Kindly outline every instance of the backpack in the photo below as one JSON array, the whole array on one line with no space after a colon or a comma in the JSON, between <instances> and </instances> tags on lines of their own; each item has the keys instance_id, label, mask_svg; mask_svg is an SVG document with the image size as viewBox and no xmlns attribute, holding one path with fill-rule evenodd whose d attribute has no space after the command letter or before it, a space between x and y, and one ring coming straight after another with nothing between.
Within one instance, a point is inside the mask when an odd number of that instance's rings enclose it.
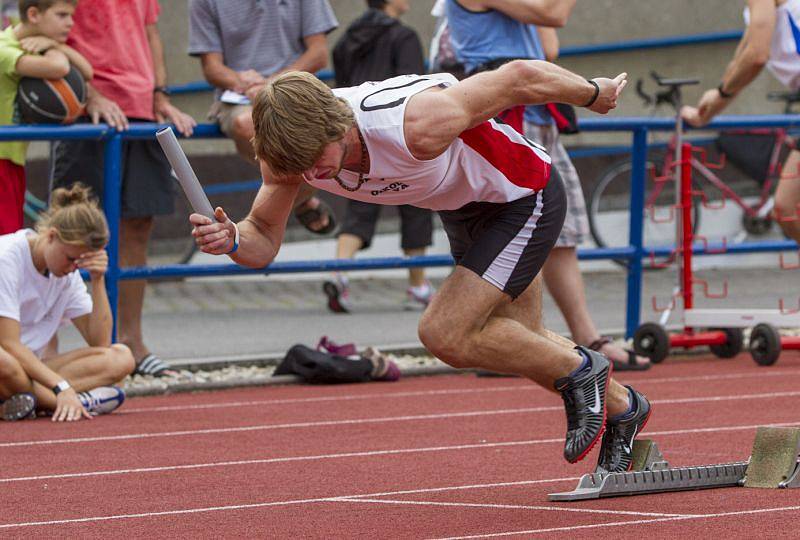
<instances>
[{"instance_id":1,"label":"backpack","mask_svg":"<svg viewBox=\"0 0 800 540\"><path fill-rule=\"evenodd\" d=\"M370 360L358 355L341 356L315 350L303 345L299 344L292 347L275 370L274 375L284 375L291 374L301 376L306 382L322 384L366 382L372 380L373 364Z\"/></svg>"}]
</instances>

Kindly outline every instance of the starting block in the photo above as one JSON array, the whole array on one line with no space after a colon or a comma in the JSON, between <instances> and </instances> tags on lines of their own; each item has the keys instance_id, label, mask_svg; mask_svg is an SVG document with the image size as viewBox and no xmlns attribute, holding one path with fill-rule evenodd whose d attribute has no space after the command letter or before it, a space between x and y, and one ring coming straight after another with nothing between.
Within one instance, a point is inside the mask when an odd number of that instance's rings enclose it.
<instances>
[{"instance_id":1,"label":"starting block","mask_svg":"<svg viewBox=\"0 0 800 540\"><path fill-rule=\"evenodd\" d=\"M800 428L758 427L751 455L748 461L711 465L670 468L655 443L650 440L638 440L633 443L633 470L625 473L609 473L601 470L582 476L574 491L548 494L549 501L568 502L612 497L742 486L756 488L800 488Z\"/></svg>"}]
</instances>

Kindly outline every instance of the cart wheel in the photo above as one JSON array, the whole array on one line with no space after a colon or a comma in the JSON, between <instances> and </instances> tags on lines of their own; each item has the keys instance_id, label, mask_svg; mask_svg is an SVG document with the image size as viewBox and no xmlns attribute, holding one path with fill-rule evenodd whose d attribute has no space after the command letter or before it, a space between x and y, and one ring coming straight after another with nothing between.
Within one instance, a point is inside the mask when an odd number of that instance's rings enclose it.
<instances>
[{"instance_id":1,"label":"cart wheel","mask_svg":"<svg viewBox=\"0 0 800 540\"><path fill-rule=\"evenodd\" d=\"M636 330L633 341L635 352L639 355L648 357L652 363L660 363L668 356L670 347L669 337L665 329L660 324L654 323L644 323Z\"/></svg>"},{"instance_id":2,"label":"cart wheel","mask_svg":"<svg viewBox=\"0 0 800 540\"><path fill-rule=\"evenodd\" d=\"M743 331L739 328L717 328L712 330L725 332L726 338L726 344L716 345L711 345L710 348L713 354L719 358L732 358L739 354L743 350L744 342Z\"/></svg>"},{"instance_id":3,"label":"cart wheel","mask_svg":"<svg viewBox=\"0 0 800 540\"><path fill-rule=\"evenodd\" d=\"M777 328L768 323L761 323L753 328L750 336L749 349L753 359L758 365L767 366L773 365L778 359L781 351L781 338Z\"/></svg>"}]
</instances>

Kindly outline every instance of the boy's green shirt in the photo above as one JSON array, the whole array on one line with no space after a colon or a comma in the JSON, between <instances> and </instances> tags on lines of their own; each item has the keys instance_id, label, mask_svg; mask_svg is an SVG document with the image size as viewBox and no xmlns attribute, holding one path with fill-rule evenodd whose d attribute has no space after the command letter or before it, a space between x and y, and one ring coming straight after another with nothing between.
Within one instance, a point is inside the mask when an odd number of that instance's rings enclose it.
<instances>
[{"instance_id":1,"label":"boy's green shirt","mask_svg":"<svg viewBox=\"0 0 800 540\"><path fill-rule=\"evenodd\" d=\"M19 82L21 77L16 71L16 64L20 57L25 54L14 32L13 26L10 26L0 33L0 126L18 124L19 118L16 103ZM6 159L24 167L28 142L24 141L0 142L0 159Z\"/></svg>"}]
</instances>

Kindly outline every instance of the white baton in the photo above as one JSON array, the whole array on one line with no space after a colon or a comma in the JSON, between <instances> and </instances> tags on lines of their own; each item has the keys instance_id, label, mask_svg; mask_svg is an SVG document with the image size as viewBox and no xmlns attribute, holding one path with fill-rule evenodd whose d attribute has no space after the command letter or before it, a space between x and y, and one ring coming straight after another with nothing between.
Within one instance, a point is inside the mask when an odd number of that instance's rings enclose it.
<instances>
[{"instance_id":1,"label":"white baton","mask_svg":"<svg viewBox=\"0 0 800 540\"><path fill-rule=\"evenodd\" d=\"M201 185L171 127L166 127L156 133L156 137L174 171L177 178L186 196L195 212L206 216L215 221L214 211Z\"/></svg>"}]
</instances>

